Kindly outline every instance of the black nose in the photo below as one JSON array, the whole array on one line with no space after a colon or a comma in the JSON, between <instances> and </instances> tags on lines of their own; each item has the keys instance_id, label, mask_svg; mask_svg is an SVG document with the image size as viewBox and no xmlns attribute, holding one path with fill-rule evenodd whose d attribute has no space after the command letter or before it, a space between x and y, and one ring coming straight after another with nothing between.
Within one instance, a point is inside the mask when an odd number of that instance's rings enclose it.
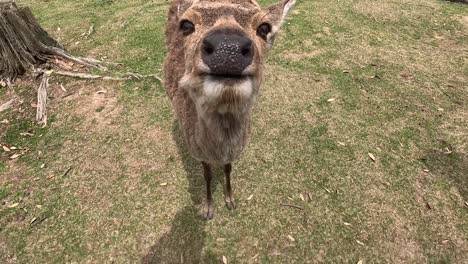
<instances>
[{"instance_id":1,"label":"black nose","mask_svg":"<svg viewBox=\"0 0 468 264\"><path fill-rule=\"evenodd\" d=\"M248 38L238 33L229 33L218 31L210 34L203 40L202 53L202 60L209 68L212 74L221 75L241 75L244 70L252 63L253 57L253 52L252 41Z\"/></svg>"}]
</instances>

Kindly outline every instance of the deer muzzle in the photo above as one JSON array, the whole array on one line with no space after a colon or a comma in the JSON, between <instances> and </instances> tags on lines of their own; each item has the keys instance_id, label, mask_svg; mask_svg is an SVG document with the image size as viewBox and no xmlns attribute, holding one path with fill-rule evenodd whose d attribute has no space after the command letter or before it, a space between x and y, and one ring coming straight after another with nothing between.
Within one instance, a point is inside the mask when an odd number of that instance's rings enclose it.
<instances>
[{"instance_id":1,"label":"deer muzzle","mask_svg":"<svg viewBox=\"0 0 468 264\"><path fill-rule=\"evenodd\" d=\"M245 69L252 64L254 53L253 43L250 39L239 32L231 32L223 30L218 30L208 34L204 39L202 45L202 60L210 70L209 74L221 77L232 78L241 77Z\"/></svg>"}]
</instances>

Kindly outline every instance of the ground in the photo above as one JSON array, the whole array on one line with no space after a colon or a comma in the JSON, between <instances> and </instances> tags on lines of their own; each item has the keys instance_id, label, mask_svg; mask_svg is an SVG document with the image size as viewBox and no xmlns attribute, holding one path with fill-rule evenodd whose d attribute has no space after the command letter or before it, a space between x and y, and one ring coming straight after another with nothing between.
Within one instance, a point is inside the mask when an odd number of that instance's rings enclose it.
<instances>
[{"instance_id":1,"label":"ground","mask_svg":"<svg viewBox=\"0 0 468 264\"><path fill-rule=\"evenodd\" d=\"M0 104L16 96L14 107L0 113L0 143L10 151L0 150L0 263L222 263L223 257L230 263L313 263L317 262L350 263L468 263L468 6L439 0L333 1L299 1L279 36L266 66L266 78L254 110L251 140L240 160L234 164L233 185L238 209L229 212L224 206L222 172L218 169L214 194L216 205L215 218L205 223L198 214L204 192L201 166L189 156L180 138L169 101L160 82L153 80L120 82L83 81L54 77L51 81L48 124L44 128L34 123L35 82L21 79L13 90L0 88ZM18 4L30 6L40 23L73 54L94 57L124 64L112 70L162 74L161 65L165 53L163 33L168 1L52 0L48 1L22 0ZM260 1L265 6L274 1ZM87 34L91 24L95 30Z\"/></svg>"}]
</instances>

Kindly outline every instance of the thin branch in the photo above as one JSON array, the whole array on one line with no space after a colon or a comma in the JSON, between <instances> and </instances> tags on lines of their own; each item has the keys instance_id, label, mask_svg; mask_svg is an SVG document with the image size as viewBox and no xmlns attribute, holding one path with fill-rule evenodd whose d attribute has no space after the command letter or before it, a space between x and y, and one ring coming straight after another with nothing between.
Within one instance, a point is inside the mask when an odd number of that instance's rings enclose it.
<instances>
[{"instance_id":1,"label":"thin branch","mask_svg":"<svg viewBox=\"0 0 468 264\"><path fill-rule=\"evenodd\" d=\"M106 76L89 74L85 73L73 72L57 70L54 70L53 73L59 75L77 78L86 79L100 79L104 80L121 81L135 79L149 78L153 78L159 81L162 81L162 79L156 75L143 75L135 73L127 73L122 77L118 77Z\"/></svg>"},{"instance_id":2,"label":"thin branch","mask_svg":"<svg viewBox=\"0 0 468 264\"><path fill-rule=\"evenodd\" d=\"M0 112L4 111L10 108L14 101L14 99L13 99L9 100L9 101L5 103L0 106Z\"/></svg>"},{"instance_id":3,"label":"thin branch","mask_svg":"<svg viewBox=\"0 0 468 264\"><path fill-rule=\"evenodd\" d=\"M47 123L47 108L46 110L47 102L47 94L48 82L50 75L51 71L43 71L41 82L38 89L37 98L37 105L36 120L40 123L44 124L44 127Z\"/></svg>"},{"instance_id":4,"label":"thin branch","mask_svg":"<svg viewBox=\"0 0 468 264\"><path fill-rule=\"evenodd\" d=\"M285 203L281 204L281 206L289 207L301 210L303 210L305 209L301 207L296 205L288 204L283 204Z\"/></svg>"},{"instance_id":5,"label":"thin branch","mask_svg":"<svg viewBox=\"0 0 468 264\"><path fill-rule=\"evenodd\" d=\"M90 67L93 67L103 71L107 71L107 67L103 66L98 63L97 64L97 60L92 60L87 58L83 58L77 57L70 55L63 50L59 48L53 47L48 47L44 45L44 48L51 50L53 53L76 63Z\"/></svg>"},{"instance_id":6,"label":"thin branch","mask_svg":"<svg viewBox=\"0 0 468 264\"><path fill-rule=\"evenodd\" d=\"M70 167L64 172L65 173L61 176L64 177L72 170L72 167Z\"/></svg>"}]
</instances>

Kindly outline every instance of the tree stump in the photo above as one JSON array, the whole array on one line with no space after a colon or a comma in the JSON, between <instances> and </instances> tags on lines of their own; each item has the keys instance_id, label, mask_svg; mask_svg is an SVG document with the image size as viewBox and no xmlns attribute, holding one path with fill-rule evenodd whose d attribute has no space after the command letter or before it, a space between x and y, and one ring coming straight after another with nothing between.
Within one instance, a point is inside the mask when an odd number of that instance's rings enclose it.
<instances>
[{"instance_id":1,"label":"tree stump","mask_svg":"<svg viewBox=\"0 0 468 264\"><path fill-rule=\"evenodd\" d=\"M7 86L12 86L14 82L18 77L27 73L33 73L33 77L41 79L38 90L38 102L36 120L45 125L47 122L47 110L46 112L48 81L52 73L58 75L67 76L77 78L121 81L151 77L161 81L161 79L154 74L148 75L143 75L136 73L117 74L119 76L111 76L93 75L81 72L72 72L59 70L62 66L56 61L66 60L89 67L93 67L103 71L108 69L102 64L119 65L114 63L104 62L91 58L75 57L66 52L62 46L55 40L41 27L28 7L17 7L15 0L0 0L0 87ZM9 107L14 100L10 100L7 104L1 106L0 108Z\"/></svg>"},{"instance_id":2,"label":"tree stump","mask_svg":"<svg viewBox=\"0 0 468 264\"><path fill-rule=\"evenodd\" d=\"M73 61L73 62L93 67L102 68L95 60L80 58L69 55L57 41L56 41L41 27L28 7L18 7L14 0L0 0L0 81L9 85L14 82L17 77L22 75L28 71L32 71L54 57Z\"/></svg>"},{"instance_id":3,"label":"tree stump","mask_svg":"<svg viewBox=\"0 0 468 264\"><path fill-rule=\"evenodd\" d=\"M33 70L38 65L46 62L52 56L57 55L55 49L63 51L62 47L52 38L48 34L39 24L28 7L17 7L15 1L7 0L0 0L0 81L2 80L8 84L12 83L16 78L29 70Z\"/></svg>"}]
</instances>

